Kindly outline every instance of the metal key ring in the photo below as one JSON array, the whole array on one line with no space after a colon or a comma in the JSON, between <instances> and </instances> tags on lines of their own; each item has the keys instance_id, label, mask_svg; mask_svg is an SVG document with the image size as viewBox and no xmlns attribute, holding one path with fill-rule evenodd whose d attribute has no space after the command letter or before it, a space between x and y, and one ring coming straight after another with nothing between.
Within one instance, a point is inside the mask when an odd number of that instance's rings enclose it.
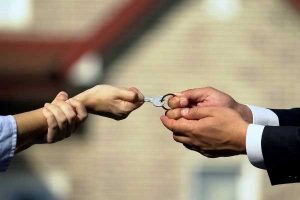
<instances>
[{"instance_id":1,"label":"metal key ring","mask_svg":"<svg viewBox=\"0 0 300 200\"><path fill-rule=\"evenodd\" d=\"M165 103L162 105L162 108L167 111L170 110L170 107L166 107L165 104L166 97L171 96L173 97L176 96L176 95L172 93L167 93L169 94L164 95L161 100L161 102Z\"/></svg>"}]
</instances>

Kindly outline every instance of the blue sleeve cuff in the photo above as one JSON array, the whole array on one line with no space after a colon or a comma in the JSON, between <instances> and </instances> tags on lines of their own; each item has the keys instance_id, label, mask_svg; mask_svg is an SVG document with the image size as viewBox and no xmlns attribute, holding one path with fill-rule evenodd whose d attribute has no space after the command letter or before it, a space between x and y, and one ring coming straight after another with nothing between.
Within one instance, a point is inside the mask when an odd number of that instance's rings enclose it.
<instances>
[{"instance_id":1,"label":"blue sleeve cuff","mask_svg":"<svg viewBox=\"0 0 300 200\"><path fill-rule=\"evenodd\" d=\"M6 171L7 168L11 159L14 155L16 147L17 137L17 126L15 118L12 116L0 116L0 171Z\"/></svg>"}]
</instances>

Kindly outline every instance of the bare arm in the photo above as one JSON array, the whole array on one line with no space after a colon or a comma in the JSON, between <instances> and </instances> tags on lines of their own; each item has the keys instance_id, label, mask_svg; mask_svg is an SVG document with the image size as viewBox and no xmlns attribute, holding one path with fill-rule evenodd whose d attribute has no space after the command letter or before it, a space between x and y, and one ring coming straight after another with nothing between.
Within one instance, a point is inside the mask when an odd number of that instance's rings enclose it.
<instances>
[{"instance_id":1,"label":"bare arm","mask_svg":"<svg viewBox=\"0 0 300 200\"><path fill-rule=\"evenodd\" d=\"M43 114L42 109L42 108L39 109L19 114L14 115L15 121L16 119L17 129L17 136L16 153L17 153L33 145L35 140L39 137L40 137L47 133L48 126L47 121Z\"/></svg>"},{"instance_id":2,"label":"bare arm","mask_svg":"<svg viewBox=\"0 0 300 200\"><path fill-rule=\"evenodd\" d=\"M72 128L72 124L85 121L84 120L87 116L87 112L94 114L112 118L116 120L120 120L126 118L131 112L139 107L143 104L143 96L138 89L134 88L127 89L119 88L107 85L98 85L83 92L68 100L68 96L65 92L60 93L47 109L46 105L47 112L43 108L15 115L17 126L17 138L16 153L24 150L33 145L42 141L42 143L52 143L63 139L70 136L71 132L75 132ZM72 111L72 108L75 112L75 115Z\"/></svg>"},{"instance_id":3,"label":"bare arm","mask_svg":"<svg viewBox=\"0 0 300 200\"><path fill-rule=\"evenodd\" d=\"M86 119L87 113L83 104L78 101L74 100L68 100L68 94L64 92L60 92L51 104L46 103L44 107L39 109L19 114L13 115L16 121L17 129L17 136L16 153L20 152L26 149L35 144L40 143L53 143L59 141L68 137L75 131L76 127Z\"/></svg>"}]
</instances>

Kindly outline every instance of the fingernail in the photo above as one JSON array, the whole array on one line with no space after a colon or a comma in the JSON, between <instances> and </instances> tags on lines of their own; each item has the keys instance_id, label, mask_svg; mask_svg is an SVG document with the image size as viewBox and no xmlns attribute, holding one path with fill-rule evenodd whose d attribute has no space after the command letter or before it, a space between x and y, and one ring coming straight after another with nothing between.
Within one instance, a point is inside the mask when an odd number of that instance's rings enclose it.
<instances>
[{"instance_id":1,"label":"fingernail","mask_svg":"<svg viewBox=\"0 0 300 200\"><path fill-rule=\"evenodd\" d=\"M59 93L59 96L66 97L68 97L68 94L66 92L62 91Z\"/></svg>"},{"instance_id":2,"label":"fingernail","mask_svg":"<svg viewBox=\"0 0 300 200\"><path fill-rule=\"evenodd\" d=\"M47 107L49 106L49 103L45 103L44 106Z\"/></svg>"},{"instance_id":3,"label":"fingernail","mask_svg":"<svg viewBox=\"0 0 300 200\"><path fill-rule=\"evenodd\" d=\"M184 116L188 115L189 109L190 108L185 108L181 110L181 114Z\"/></svg>"}]
</instances>

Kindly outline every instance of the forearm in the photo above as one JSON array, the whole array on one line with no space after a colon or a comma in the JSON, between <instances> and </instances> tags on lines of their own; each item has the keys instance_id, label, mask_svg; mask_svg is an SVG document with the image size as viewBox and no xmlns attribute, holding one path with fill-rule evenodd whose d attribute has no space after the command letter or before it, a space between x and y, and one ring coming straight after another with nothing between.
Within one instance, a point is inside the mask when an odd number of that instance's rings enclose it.
<instances>
[{"instance_id":1,"label":"forearm","mask_svg":"<svg viewBox=\"0 0 300 200\"><path fill-rule=\"evenodd\" d=\"M44 116L41 109L31 111L15 115L14 116L17 126L17 140L16 153L17 153L33 145L37 139L46 133L48 125L47 124L46 118Z\"/></svg>"}]
</instances>

